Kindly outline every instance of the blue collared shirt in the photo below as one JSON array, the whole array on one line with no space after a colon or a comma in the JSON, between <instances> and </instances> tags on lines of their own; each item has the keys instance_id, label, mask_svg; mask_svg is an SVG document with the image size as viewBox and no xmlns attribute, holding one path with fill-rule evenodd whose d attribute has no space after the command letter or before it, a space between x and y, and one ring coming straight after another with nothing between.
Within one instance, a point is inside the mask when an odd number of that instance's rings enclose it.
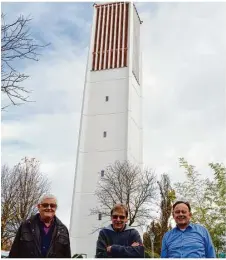
<instances>
[{"instance_id":1,"label":"blue collared shirt","mask_svg":"<svg viewBox=\"0 0 226 260\"><path fill-rule=\"evenodd\" d=\"M161 258L216 258L215 250L214 249L211 238L207 229L199 224L192 224L190 223L187 228L183 231L176 227L166 233L165 234L162 241Z\"/></svg>"}]
</instances>

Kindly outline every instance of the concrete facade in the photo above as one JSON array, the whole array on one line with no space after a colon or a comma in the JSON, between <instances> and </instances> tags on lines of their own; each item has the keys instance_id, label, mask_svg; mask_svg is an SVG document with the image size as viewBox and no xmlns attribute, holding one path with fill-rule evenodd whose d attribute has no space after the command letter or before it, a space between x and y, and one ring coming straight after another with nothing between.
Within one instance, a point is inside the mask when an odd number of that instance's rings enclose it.
<instances>
[{"instance_id":1,"label":"concrete facade","mask_svg":"<svg viewBox=\"0 0 226 260\"><path fill-rule=\"evenodd\" d=\"M84 253L91 257L95 256L96 241L98 236L98 231L93 232L106 224L102 220L98 220L98 215L91 215L91 209L99 204L94 194L98 180L101 178L101 170L104 170L109 164L113 163L117 160L123 161L128 160L133 163L142 165L142 83L141 66L140 37L139 32L141 23L139 17L133 4L121 2L123 3L110 3L94 5L94 14L90 45L84 89L82 111L77 156L76 170L74 186L72 207L70 225L70 233L72 254L79 253ZM117 33L116 27L119 28ZM136 62L140 64L133 64Z\"/></svg>"}]
</instances>

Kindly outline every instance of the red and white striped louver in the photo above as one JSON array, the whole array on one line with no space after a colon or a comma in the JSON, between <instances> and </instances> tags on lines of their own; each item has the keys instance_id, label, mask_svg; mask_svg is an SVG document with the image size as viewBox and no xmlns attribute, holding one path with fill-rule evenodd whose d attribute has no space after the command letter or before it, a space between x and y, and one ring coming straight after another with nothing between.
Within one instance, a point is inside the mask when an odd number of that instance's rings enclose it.
<instances>
[{"instance_id":1,"label":"red and white striped louver","mask_svg":"<svg viewBox=\"0 0 226 260\"><path fill-rule=\"evenodd\" d=\"M95 31L93 51L92 68L94 71L107 69L127 67L128 45L128 25L129 3L119 2L119 3L105 4L95 6L96 10L96 26Z\"/></svg>"}]
</instances>

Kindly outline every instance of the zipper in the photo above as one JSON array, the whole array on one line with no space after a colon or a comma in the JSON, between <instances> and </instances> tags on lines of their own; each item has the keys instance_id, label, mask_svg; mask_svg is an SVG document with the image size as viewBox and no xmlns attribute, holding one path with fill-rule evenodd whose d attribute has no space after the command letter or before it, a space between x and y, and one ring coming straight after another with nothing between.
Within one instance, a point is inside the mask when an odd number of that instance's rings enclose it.
<instances>
[{"instance_id":1,"label":"zipper","mask_svg":"<svg viewBox=\"0 0 226 260\"><path fill-rule=\"evenodd\" d=\"M57 231L57 233L55 237L53 235L49 249L46 255L46 258L48 258L48 256L52 248L54 239L56 240L60 234L60 231ZM56 226L55 228L57 228Z\"/></svg>"},{"instance_id":2,"label":"zipper","mask_svg":"<svg viewBox=\"0 0 226 260\"><path fill-rule=\"evenodd\" d=\"M40 254L41 255L42 255L41 252L40 246L39 246L35 235L35 231L33 227L32 228L31 223L29 220L28 223L30 224L31 232L32 230L32 235L34 239L35 244Z\"/></svg>"}]
</instances>

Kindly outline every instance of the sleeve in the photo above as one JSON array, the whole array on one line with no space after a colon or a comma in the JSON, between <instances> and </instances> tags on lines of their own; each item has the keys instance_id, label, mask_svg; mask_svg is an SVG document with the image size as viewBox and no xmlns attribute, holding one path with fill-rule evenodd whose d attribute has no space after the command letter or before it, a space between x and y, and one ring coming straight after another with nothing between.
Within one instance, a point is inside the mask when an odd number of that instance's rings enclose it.
<instances>
[{"instance_id":1,"label":"sleeve","mask_svg":"<svg viewBox=\"0 0 226 260\"><path fill-rule=\"evenodd\" d=\"M98 237L96 248L96 258L108 258L107 247L108 246L103 231L101 230Z\"/></svg>"},{"instance_id":2,"label":"sleeve","mask_svg":"<svg viewBox=\"0 0 226 260\"><path fill-rule=\"evenodd\" d=\"M19 258L20 256L20 241L21 231L22 225L21 225L18 230L16 234L16 236L14 240L8 257L11 258Z\"/></svg>"},{"instance_id":3,"label":"sleeve","mask_svg":"<svg viewBox=\"0 0 226 260\"><path fill-rule=\"evenodd\" d=\"M163 237L161 251L161 256L159 257L164 258L168 258L168 254L166 242L167 238L166 237L166 233Z\"/></svg>"},{"instance_id":4,"label":"sleeve","mask_svg":"<svg viewBox=\"0 0 226 260\"><path fill-rule=\"evenodd\" d=\"M113 258L144 258L144 246L143 246L141 238L137 230L133 230L134 234L133 235L133 242L138 242L139 244L139 246L130 246L112 245L111 248L111 254Z\"/></svg>"},{"instance_id":5,"label":"sleeve","mask_svg":"<svg viewBox=\"0 0 226 260\"><path fill-rule=\"evenodd\" d=\"M205 240L205 257L208 258L216 258L216 255L215 250L213 245L212 240L209 233L207 229L205 229L206 233Z\"/></svg>"}]
</instances>

